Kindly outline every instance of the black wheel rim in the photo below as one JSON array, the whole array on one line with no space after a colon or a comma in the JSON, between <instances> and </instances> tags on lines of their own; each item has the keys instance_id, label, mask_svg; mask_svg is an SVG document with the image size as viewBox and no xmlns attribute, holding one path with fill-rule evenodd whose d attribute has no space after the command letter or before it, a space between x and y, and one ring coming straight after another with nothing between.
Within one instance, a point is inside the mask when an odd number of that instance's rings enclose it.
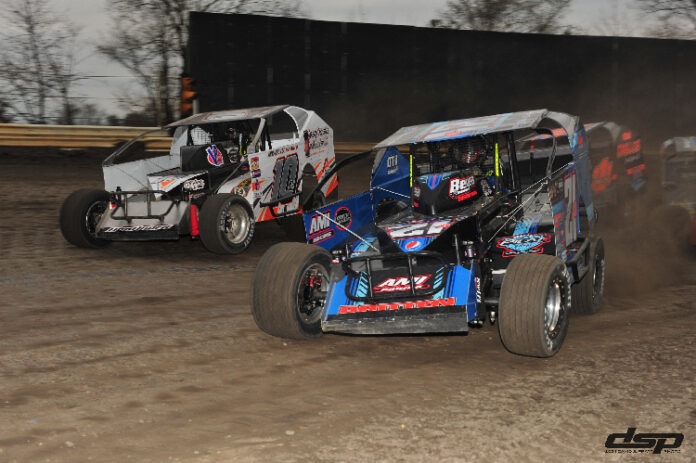
<instances>
[{"instance_id":1,"label":"black wheel rim","mask_svg":"<svg viewBox=\"0 0 696 463\"><path fill-rule=\"evenodd\" d=\"M321 318L322 307L324 306L329 281L327 269L322 264L315 263L308 266L303 273L299 281L297 291L297 314L300 321L304 324L311 325L319 322Z\"/></svg>"},{"instance_id":2,"label":"black wheel rim","mask_svg":"<svg viewBox=\"0 0 696 463\"><path fill-rule=\"evenodd\" d=\"M598 252L595 258L593 277L592 284L593 287L592 298L593 305L597 305L601 299L603 293L605 274L605 260L603 256Z\"/></svg>"},{"instance_id":3,"label":"black wheel rim","mask_svg":"<svg viewBox=\"0 0 696 463\"><path fill-rule=\"evenodd\" d=\"M98 201L91 204L87 209L85 216L85 228L88 234L96 239L96 233L97 225L105 211L107 210L107 203L103 201Z\"/></svg>"}]
</instances>

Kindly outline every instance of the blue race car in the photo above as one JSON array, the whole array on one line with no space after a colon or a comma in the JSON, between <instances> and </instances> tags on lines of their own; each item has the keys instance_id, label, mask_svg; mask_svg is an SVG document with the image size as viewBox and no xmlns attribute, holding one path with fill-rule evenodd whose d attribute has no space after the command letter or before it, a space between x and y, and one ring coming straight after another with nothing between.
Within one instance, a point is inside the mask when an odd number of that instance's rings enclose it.
<instances>
[{"instance_id":1,"label":"blue race car","mask_svg":"<svg viewBox=\"0 0 696 463\"><path fill-rule=\"evenodd\" d=\"M252 312L257 325L268 334L291 339L313 338L327 332L375 335L379 334L464 332L488 322L498 322L500 335L507 349L517 354L549 358L559 350L567 333L570 312L593 313L599 309L603 292L605 266L603 241L592 234L596 217L591 197L591 174L585 130L577 117L544 109L405 127L375 146L370 189L359 194L303 213L307 244L281 243L270 248L259 261L254 280ZM535 133L553 135L553 150L546 159L518 159L515 141ZM554 129L563 128L569 156L556 156ZM334 172L368 155L367 151L336 165Z\"/></svg>"}]
</instances>

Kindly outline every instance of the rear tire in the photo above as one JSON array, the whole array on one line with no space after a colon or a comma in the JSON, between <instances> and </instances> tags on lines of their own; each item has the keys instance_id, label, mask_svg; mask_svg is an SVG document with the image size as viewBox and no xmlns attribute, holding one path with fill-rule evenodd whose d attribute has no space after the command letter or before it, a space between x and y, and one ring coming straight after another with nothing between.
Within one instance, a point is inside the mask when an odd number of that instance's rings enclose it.
<instances>
[{"instance_id":1,"label":"rear tire","mask_svg":"<svg viewBox=\"0 0 696 463\"><path fill-rule=\"evenodd\" d=\"M102 248L108 245L110 241L98 238L96 234L96 227L103 214L108 211L109 201L109 195L105 190L87 189L81 189L72 193L66 198L61 207L59 220L61 232L65 239L75 246L83 248Z\"/></svg>"},{"instance_id":2,"label":"rear tire","mask_svg":"<svg viewBox=\"0 0 696 463\"><path fill-rule=\"evenodd\" d=\"M556 257L548 255L524 254L514 258L508 267L501 288L499 304L499 330L502 342L510 352L521 355L539 357L551 357L560 349L568 330L568 319L571 307L571 292L565 265Z\"/></svg>"},{"instance_id":3,"label":"rear tire","mask_svg":"<svg viewBox=\"0 0 696 463\"><path fill-rule=\"evenodd\" d=\"M262 331L274 336L291 339L302 339L321 337L321 316L329 283L331 258L328 252L319 247L295 243L280 243L271 247L262 257L258 263L253 282L252 314L257 325Z\"/></svg>"},{"instance_id":4,"label":"rear tire","mask_svg":"<svg viewBox=\"0 0 696 463\"><path fill-rule=\"evenodd\" d=\"M255 226L255 218L251 208L246 200L240 196L232 194L216 194L211 196L204 202L199 215L199 231L201 241L206 249L217 254L239 254L248 248L253 238Z\"/></svg>"},{"instance_id":5,"label":"rear tire","mask_svg":"<svg viewBox=\"0 0 696 463\"><path fill-rule=\"evenodd\" d=\"M602 300L605 282L605 270L606 266L603 240L600 238L593 238L590 244L590 266L587 272L582 279L571 288L572 298L573 313L578 314L593 314L599 311L601 307Z\"/></svg>"}]
</instances>

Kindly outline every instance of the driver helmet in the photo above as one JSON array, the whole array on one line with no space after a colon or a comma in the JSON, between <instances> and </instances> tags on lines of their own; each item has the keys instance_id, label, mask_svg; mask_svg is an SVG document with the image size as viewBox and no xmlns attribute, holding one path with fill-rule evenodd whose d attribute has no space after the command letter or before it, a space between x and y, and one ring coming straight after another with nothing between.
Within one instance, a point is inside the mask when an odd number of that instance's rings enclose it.
<instances>
[{"instance_id":1,"label":"driver helmet","mask_svg":"<svg viewBox=\"0 0 696 463\"><path fill-rule=\"evenodd\" d=\"M476 138L465 138L456 143L453 148L453 152L455 159L460 165L462 167L468 167L476 164L485 158L485 144L483 140Z\"/></svg>"}]
</instances>

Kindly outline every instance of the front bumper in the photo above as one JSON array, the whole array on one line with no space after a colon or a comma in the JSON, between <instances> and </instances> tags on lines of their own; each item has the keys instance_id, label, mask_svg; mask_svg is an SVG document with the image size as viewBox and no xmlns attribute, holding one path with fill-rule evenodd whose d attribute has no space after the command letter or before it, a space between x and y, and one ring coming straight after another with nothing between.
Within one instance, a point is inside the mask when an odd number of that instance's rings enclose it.
<instances>
[{"instance_id":1,"label":"front bumper","mask_svg":"<svg viewBox=\"0 0 696 463\"><path fill-rule=\"evenodd\" d=\"M153 225L116 225L103 228L97 232L97 237L103 239L117 241L140 241L163 240L175 240L179 239L179 233L178 226L171 224L157 224Z\"/></svg>"},{"instance_id":2,"label":"front bumper","mask_svg":"<svg viewBox=\"0 0 696 463\"><path fill-rule=\"evenodd\" d=\"M466 308L459 306L456 311L442 313L372 317L368 316L354 317L332 317L322 322L322 330L326 332L333 332L366 335L438 333L465 332L469 329Z\"/></svg>"},{"instance_id":3,"label":"front bumper","mask_svg":"<svg viewBox=\"0 0 696 463\"><path fill-rule=\"evenodd\" d=\"M137 192L121 192L113 194L116 199L112 199L109 210L104 214L98 224L96 233L97 237L105 240L124 241L178 240L180 235L189 233L188 218L189 203L184 201L169 198L163 195L159 199L155 198L154 192L141 193Z\"/></svg>"}]
</instances>

